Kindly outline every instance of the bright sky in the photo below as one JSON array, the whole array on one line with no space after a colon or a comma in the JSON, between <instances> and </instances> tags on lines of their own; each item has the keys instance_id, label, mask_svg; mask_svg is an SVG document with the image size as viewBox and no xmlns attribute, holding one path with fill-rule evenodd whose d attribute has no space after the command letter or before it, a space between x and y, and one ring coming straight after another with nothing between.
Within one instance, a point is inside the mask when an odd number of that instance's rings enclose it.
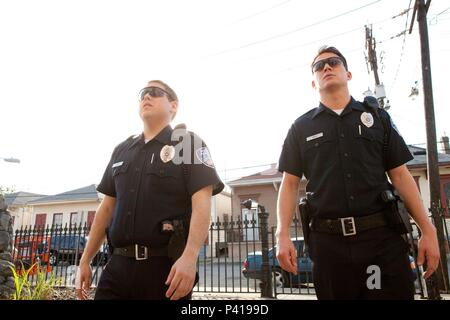
<instances>
[{"instance_id":1,"label":"bright sky","mask_svg":"<svg viewBox=\"0 0 450 320\"><path fill-rule=\"evenodd\" d=\"M173 125L183 122L206 141L222 178L227 180L259 171L265 167L240 170L231 169L277 162L287 130L297 117L318 105L318 95L311 87L310 63L318 47L324 44L334 45L345 54L354 77L349 86L353 96L360 100L364 91L375 86L373 74L368 74L365 59L365 24L372 24L380 63L380 77L386 88L391 106L390 112L408 144L426 143L423 103L418 25L416 21L412 34L389 39L409 27L412 12L393 18L409 7L410 0L387 1L361 0L335 1L232 0L98 1L32 1L0 1L0 148L0 157L15 157L21 160L20 165L0 161L0 186L14 186L16 190L48 194L63 192L99 182L114 147L129 136L142 131L142 123L138 115L137 92L151 79L160 79L173 86L180 99L180 108ZM450 53L450 1L433 0L428 15L437 135L450 134L448 99L448 57ZM415 81L419 81L419 96L414 100L408 97Z\"/></svg>"}]
</instances>

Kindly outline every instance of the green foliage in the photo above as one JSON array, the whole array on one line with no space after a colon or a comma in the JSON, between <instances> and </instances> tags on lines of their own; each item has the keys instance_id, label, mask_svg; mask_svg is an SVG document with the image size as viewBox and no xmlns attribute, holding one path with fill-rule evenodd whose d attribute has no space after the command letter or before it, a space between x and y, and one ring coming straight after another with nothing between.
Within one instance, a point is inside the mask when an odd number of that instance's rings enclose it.
<instances>
[{"instance_id":1,"label":"green foliage","mask_svg":"<svg viewBox=\"0 0 450 320\"><path fill-rule=\"evenodd\" d=\"M0 195L4 195L6 194L13 193L15 192L15 188L14 187L0 186Z\"/></svg>"},{"instance_id":2,"label":"green foliage","mask_svg":"<svg viewBox=\"0 0 450 320\"><path fill-rule=\"evenodd\" d=\"M46 272L38 263L34 263L29 269L25 269L23 263L19 273L15 268L11 268L13 274L15 285L15 292L12 297L13 300L48 300L53 292L53 287L61 283L61 280L56 278L53 273L46 279ZM33 270L37 270L35 276L31 277L30 274Z\"/></svg>"}]
</instances>

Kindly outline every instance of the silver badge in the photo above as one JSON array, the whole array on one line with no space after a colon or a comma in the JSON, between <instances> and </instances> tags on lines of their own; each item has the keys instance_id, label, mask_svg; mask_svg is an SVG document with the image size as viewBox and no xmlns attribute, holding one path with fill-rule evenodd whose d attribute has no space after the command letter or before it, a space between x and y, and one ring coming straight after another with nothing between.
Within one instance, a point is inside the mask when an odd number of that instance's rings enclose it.
<instances>
[{"instance_id":1,"label":"silver badge","mask_svg":"<svg viewBox=\"0 0 450 320\"><path fill-rule=\"evenodd\" d=\"M371 113L365 112L364 111L361 115L361 121L365 126L369 128L373 126L374 124L374 119Z\"/></svg>"},{"instance_id":2,"label":"silver badge","mask_svg":"<svg viewBox=\"0 0 450 320\"><path fill-rule=\"evenodd\" d=\"M175 154L175 149L173 146L165 145L161 150L160 154L161 160L165 163L169 162L170 161L174 158Z\"/></svg>"}]
</instances>

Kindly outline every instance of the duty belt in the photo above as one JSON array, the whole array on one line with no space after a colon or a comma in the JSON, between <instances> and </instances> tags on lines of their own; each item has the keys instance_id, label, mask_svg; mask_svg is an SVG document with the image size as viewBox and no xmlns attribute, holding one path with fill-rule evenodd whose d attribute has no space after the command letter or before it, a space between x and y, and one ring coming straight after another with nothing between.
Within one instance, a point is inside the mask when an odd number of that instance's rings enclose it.
<instances>
[{"instance_id":1,"label":"duty belt","mask_svg":"<svg viewBox=\"0 0 450 320\"><path fill-rule=\"evenodd\" d=\"M385 212L379 212L374 214L366 216L360 217L348 217L336 219L313 219L311 226L311 230L321 233L325 233L336 234L346 236L351 236L361 232L380 227L388 225L388 223L385 218Z\"/></svg>"},{"instance_id":2,"label":"duty belt","mask_svg":"<svg viewBox=\"0 0 450 320\"><path fill-rule=\"evenodd\" d=\"M153 248L141 245L136 244L130 246L118 248L113 248L113 255L119 255L127 257L134 258L137 260L145 260L149 257L160 256L168 256L168 250L167 246L158 248Z\"/></svg>"}]
</instances>

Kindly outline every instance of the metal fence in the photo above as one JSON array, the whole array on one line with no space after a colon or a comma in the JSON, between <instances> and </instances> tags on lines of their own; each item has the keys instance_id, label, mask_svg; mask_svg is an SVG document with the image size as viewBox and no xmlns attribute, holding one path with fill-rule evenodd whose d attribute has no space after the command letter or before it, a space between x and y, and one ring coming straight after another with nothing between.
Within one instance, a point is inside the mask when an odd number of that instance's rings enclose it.
<instances>
[{"instance_id":1,"label":"metal fence","mask_svg":"<svg viewBox=\"0 0 450 320\"><path fill-rule=\"evenodd\" d=\"M52 277L57 280L58 286L75 286L75 281L76 269L84 249L88 240L89 230L87 225L66 225L65 226L59 225L21 228L15 231L13 247L13 260L18 274L29 271L28 279L32 284L37 281L39 271L45 272L45 279ZM108 259L107 252L107 246L105 242L93 260L93 284L96 285L102 270Z\"/></svg>"},{"instance_id":2,"label":"metal fence","mask_svg":"<svg viewBox=\"0 0 450 320\"><path fill-rule=\"evenodd\" d=\"M294 221L291 234L301 252L299 256L299 272L297 276L290 275L281 269L276 259L275 236L275 227L267 228L267 219L255 214L248 219L233 219L222 221L218 219L211 224L209 232L208 245L203 246L198 262L199 280L193 291L200 292L241 293L260 293L266 295L264 291L264 277L271 279L271 297L280 294L314 294L312 272L312 262L304 255L303 246L303 241L298 220ZM268 276L264 274L263 252L267 252L268 262Z\"/></svg>"},{"instance_id":3,"label":"metal fence","mask_svg":"<svg viewBox=\"0 0 450 320\"><path fill-rule=\"evenodd\" d=\"M291 236L298 251L298 275L292 275L281 269L276 258L276 250L275 227L268 227L267 216L253 214L244 219L215 220L210 227L207 241L201 249L197 265L199 280L194 288L194 292L223 293L259 293L263 296L274 297L280 294L315 294L313 283L312 263L304 249L300 222L296 217L291 228ZM89 229L87 225L55 225L43 227L21 228L15 232L13 257L18 273L34 266L29 274L30 283L36 281L38 268L46 272L46 278L52 276L58 280L61 286L74 286L76 269L89 236ZM102 271L108 260L107 246L105 242L93 260L93 285L96 286ZM447 256L441 260L450 264L449 237L450 219L443 217L447 245ZM412 245L410 254L416 261L416 252L415 248L419 234L417 230L408 238ZM417 294L423 294L422 281L416 281ZM447 287L444 291L449 292Z\"/></svg>"}]
</instances>

